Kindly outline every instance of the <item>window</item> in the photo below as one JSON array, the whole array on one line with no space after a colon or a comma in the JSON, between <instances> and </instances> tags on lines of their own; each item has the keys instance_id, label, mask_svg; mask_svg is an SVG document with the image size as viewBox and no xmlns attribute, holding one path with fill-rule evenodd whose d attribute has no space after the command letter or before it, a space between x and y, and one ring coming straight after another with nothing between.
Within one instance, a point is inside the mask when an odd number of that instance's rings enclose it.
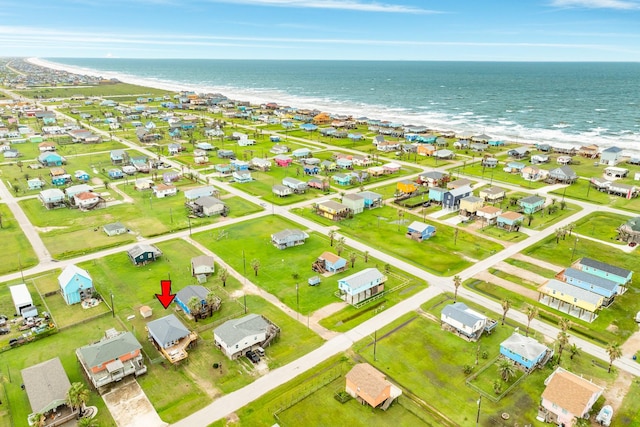
<instances>
[{"instance_id":1,"label":"window","mask_svg":"<svg viewBox=\"0 0 640 427\"><path fill-rule=\"evenodd\" d=\"M578 302L577 301L577 298L574 298L574 303Z\"/></svg>"}]
</instances>

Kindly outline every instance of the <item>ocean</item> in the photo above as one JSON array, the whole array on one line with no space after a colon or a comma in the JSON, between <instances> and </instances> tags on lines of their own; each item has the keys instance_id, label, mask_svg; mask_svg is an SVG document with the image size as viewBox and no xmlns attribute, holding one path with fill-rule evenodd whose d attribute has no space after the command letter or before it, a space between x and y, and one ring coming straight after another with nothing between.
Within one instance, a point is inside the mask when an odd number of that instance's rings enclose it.
<instances>
[{"instance_id":1,"label":"ocean","mask_svg":"<svg viewBox=\"0 0 640 427\"><path fill-rule=\"evenodd\" d=\"M54 62L72 71L118 78L123 81L174 90L187 89L221 93L231 98L259 103L270 102L302 108L314 108L328 112L388 120L408 124L427 126L434 129L489 134L492 138L520 142L566 142L580 144L597 144L604 147L614 145L629 151L640 151L640 63L534 63L512 62L440 62L248 60L113 59L46 58L47 62Z\"/></svg>"}]
</instances>

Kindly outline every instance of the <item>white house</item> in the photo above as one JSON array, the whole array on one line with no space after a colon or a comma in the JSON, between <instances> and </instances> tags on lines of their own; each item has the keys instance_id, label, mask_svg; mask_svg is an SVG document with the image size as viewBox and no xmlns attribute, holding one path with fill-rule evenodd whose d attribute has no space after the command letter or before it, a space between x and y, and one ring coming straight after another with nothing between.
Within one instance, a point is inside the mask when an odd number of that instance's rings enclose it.
<instances>
[{"instance_id":1,"label":"white house","mask_svg":"<svg viewBox=\"0 0 640 427\"><path fill-rule=\"evenodd\" d=\"M237 358L244 354L246 350L256 348L260 346L265 347L268 343L268 339L272 338L272 334L277 328L260 315L254 314L250 314L241 318L229 320L218 327L214 329L214 341L216 346L221 349L224 354L232 360Z\"/></svg>"},{"instance_id":2,"label":"white house","mask_svg":"<svg viewBox=\"0 0 640 427\"><path fill-rule=\"evenodd\" d=\"M177 194L177 188L175 185L159 183L153 187L153 191L154 195L158 198L162 198L170 196L173 196Z\"/></svg>"},{"instance_id":3,"label":"white house","mask_svg":"<svg viewBox=\"0 0 640 427\"><path fill-rule=\"evenodd\" d=\"M471 309L466 304L458 302L445 306L441 313L441 321L444 327L448 327L459 334L472 340L478 339L488 324L489 320L486 316Z\"/></svg>"}]
</instances>

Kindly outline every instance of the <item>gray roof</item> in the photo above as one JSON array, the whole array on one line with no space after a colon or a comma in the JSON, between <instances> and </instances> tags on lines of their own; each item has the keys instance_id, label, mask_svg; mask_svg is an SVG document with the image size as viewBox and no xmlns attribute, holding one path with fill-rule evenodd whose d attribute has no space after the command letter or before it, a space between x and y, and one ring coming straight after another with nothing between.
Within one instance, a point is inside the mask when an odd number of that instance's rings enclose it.
<instances>
[{"instance_id":1,"label":"gray roof","mask_svg":"<svg viewBox=\"0 0 640 427\"><path fill-rule=\"evenodd\" d=\"M471 187L468 185L465 185L449 190L449 192L452 196L456 197L467 193L471 193L472 191Z\"/></svg>"},{"instance_id":2,"label":"gray roof","mask_svg":"<svg viewBox=\"0 0 640 427\"><path fill-rule=\"evenodd\" d=\"M442 179L442 178L448 174L438 171L429 171L427 172L421 173L419 176L436 180Z\"/></svg>"},{"instance_id":3,"label":"gray roof","mask_svg":"<svg viewBox=\"0 0 640 427\"><path fill-rule=\"evenodd\" d=\"M163 345L170 342L179 340L189 335L189 331L178 319L175 315L171 314L162 318L149 322L147 326L149 333L159 340L159 344Z\"/></svg>"},{"instance_id":4,"label":"gray roof","mask_svg":"<svg viewBox=\"0 0 640 427\"><path fill-rule=\"evenodd\" d=\"M612 274L625 278L628 277L631 272L630 270L625 269L615 266L610 265L599 261L588 258L583 258L580 260L580 264L606 272Z\"/></svg>"},{"instance_id":5,"label":"gray roof","mask_svg":"<svg viewBox=\"0 0 640 427\"><path fill-rule=\"evenodd\" d=\"M542 197L533 195L522 199L521 198L520 203L532 204L536 204L542 201L543 203L545 199Z\"/></svg>"},{"instance_id":6,"label":"gray roof","mask_svg":"<svg viewBox=\"0 0 640 427\"><path fill-rule=\"evenodd\" d=\"M307 184L303 181L299 180L295 178L290 177L286 177L282 179L282 184L287 183L298 186L296 185Z\"/></svg>"},{"instance_id":7,"label":"gray roof","mask_svg":"<svg viewBox=\"0 0 640 427\"><path fill-rule=\"evenodd\" d=\"M135 258L144 253L148 252L152 252L157 256L161 255L162 253L161 251L154 246L146 244L138 244L133 247L127 251L128 255L134 258Z\"/></svg>"},{"instance_id":8,"label":"gray roof","mask_svg":"<svg viewBox=\"0 0 640 427\"><path fill-rule=\"evenodd\" d=\"M592 304L597 305L602 300L602 296L591 291L586 290L565 282L554 279L550 279L542 286L544 288L564 294ZM554 296L551 292L550 295Z\"/></svg>"},{"instance_id":9,"label":"gray roof","mask_svg":"<svg viewBox=\"0 0 640 427\"><path fill-rule=\"evenodd\" d=\"M479 190L482 192L487 194L491 194L495 195L497 194L504 193L505 191L505 189L498 187L494 187L496 186L492 187L486 188Z\"/></svg>"},{"instance_id":10,"label":"gray roof","mask_svg":"<svg viewBox=\"0 0 640 427\"><path fill-rule=\"evenodd\" d=\"M568 166L562 166L551 170L550 173L553 176L564 176L568 178L577 178L577 174Z\"/></svg>"},{"instance_id":11,"label":"gray roof","mask_svg":"<svg viewBox=\"0 0 640 427\"><path fill-rule=\"evenodd\" d=\"M202 286L198 285L191 285L184 288L177 292L176 297L178 299L186 305L192 297L196 297L200 301L205 300L209 293L208 289Z\"/></svg>"},{"instance_id":12,"label":"gray roof","mask_svg":"<svg viewBox=\"0 0 640 427\"><path fill-rule=\"evenodd\" d=\"M484 321L488 318L472 310L465 304L461 302L456 303L445 306L441 313L446 316L456 320L466 326L472 327L479 321Z\"/></svg>"},{"instance_id":13,"label":"gray roof","mask_svg":"<svg viewBox=\"0 0 640 427\"><path fill-rule=\"evenodd\" d=\"M481 202L483 199L479 197L471 195L461 199L467 202L474 203Z\"/></svg>"},{"instance_id":14,"label":"gray roof","mask_svg":"<svg viewBox=\"0 0 640 427\"><path fill-rule=\"evenodd\" d=\"M614 147L609 147L603 150L602 153L618 153L624 150L621 149L621 148L613 146Z\"/></svg>"},{"instance_id":15,"label":"gray roof","mask_svg":"<svg viewBox=\"0 0 640 427\"><path fill-rule=\"evenodd\" d=\"M637 231L636 232L640 231L640 217L635 217L630 219L624 224L628 227L633 231Z\"/></svg>"},{"instance_id":16,"label":"gray roof","mask_svg":"<svg viewBox=\"0 0 640 427\"><path fill-rule=\"evenodd\" d=\"M384 277L384 275L376 268L367 268L356 273L346 277L345 277L339 281L350 287L352 289L357 289L365 285L375 281Z\"/></svg>"},{"instance_id":17,"label":"gray roof","mask_svg":"<svg viewBox=\"0 0 640 427\"><path fill-rule=\"evenodd\" d=\"M131 332L124 332L113 337L104 339L96 343L91 344L84 347L78 348L77 353L84 363L88 368L99 366L106 362L109 362L124 355L127 355L141 349L141 345Z\"/></svg>"},{"instance_id":18,"label":"gray roof","mask_svg":"<svg viewBox=\"0 0 640 427\"><path fill-rule=\"evenodd\" d=\"M342 211L347 209L349 208L341 203L332 200L328 200L323 202L318 203L318 206L324 206L330 209L332 209L336 211Z\"/></svg>"},{"instance_id":19,"label":"gray roof","mask_svg":"<svg viewBox=\"0 0 640 427\"><path fill-rule=\"evenodd\" d=\"M57 357L27 368L21 371L22 380L33 412L38 413L45 412L58 406L64 403L66 398L66 394L71 385L66 373L59 358Z\"/></svg>"},{"instance_id":20,"label":"gray roof","mask_svg":"<svg viewBox=\"0 0 640 427\"><path fill-rule=\"evenodd\" d=\"M360 194L347 194L343 196L343 199L358 200L364 200L364 197Z\"/></svg>"},{"instance_id":21,"label":"gray roof","mask_svg":"<svg viewBox=\"0 0 640 427\"><path fill-rule=\"evenodd\" d=\"M214 265L214 257L206 255L200 255L202 256L198 256L191 258L191 265L195 267L200 266L208 266L210 267Z\"/></svg>"},{"instance_id":22,"label":"gray roof","mask_svg":"<svg viewBox=\"0 0 640 427\"><path fill-rule=\"evenodd\" d=\"M201 196L193 202L197 205L208 208L219 204L223 204L224 206L224 202L212 196Z\"/></svg>"},{"instance_id":23,"label":"gray roof","mask_svg":"<svg viewBox=\"0 0 640 427\"><path fill-rule=\"evenodd\" d=\"M382 195L379 194L371 191L364 191L357 193L357 194L361 196L365 199L369 200L373 200L382 199Z\"/></svg>"},{"instance_id":24,"label":"gray roof","mask_svg":"<svg viewBox=\"0 0 640 427\"><path fill-rule=\"evenodd\" d=\"M564 275L596 286L610 291L614 291L618 287L618 283L611 280L594 275L580 270L569 267L564 271Z\"/></svg>"},{"instance_id":25,"label":"gray roof","mask_svg":"<svg viewBox=\"0 0 640 427\"><path fill-rule=\"evenodd\" d=\"M119 222L117 222L113 223L107 224L103 226L104 230L109 231L114 231L123 229L127 229L126 228L123 224Z\"/></svg>"},{"instance_id":26,"label":"gray roof","mask_svg":"<svg viewBox=\"0 0 640 427\"><path fill-rule=\"evenodd\" d=\"M272 188L272 191L280 193L289 191L287 192L291 193L293 191L291 188L283 185L278 184L274 184Z\"/></svg>"},{"instance_id":27,"label":"gray roof","mask_svg":"<svg viewBox=\"0 0 640 427\"><path fill-rule=\"evenodd\" d=\"M289 237L293 237L296 239L305 239L309 237L308 234L301 230L297 229L286 229L276 233L272 234L272 239L278 241L288 239Z\"/></svg>"},{"instance_id":28,"label":"gray roof","mask_svg":"<svg viewBox=\"0 0 640 427\"><path fill-rule=\"evenodd\" d=\"M215 336L219 337L229 348L249 336L251 336L265 332L268 328L269 324L263 317L257 314L250 314L238 319L231 319L215 329L214 332Z\"/></svg>"},{"instance_id":29,"label":"gray roof","mask_svg":"<svg viewBox=\"0 0 640 427\"><path fill-rule=\"evenodd\" d=\"M524 336L516 332L514 332L511 336L501 343L500 346L505 348L529 361L534 361L542 354L546 352L548 348L534 339L533 338Z\"/></svg>"}]
</instances>

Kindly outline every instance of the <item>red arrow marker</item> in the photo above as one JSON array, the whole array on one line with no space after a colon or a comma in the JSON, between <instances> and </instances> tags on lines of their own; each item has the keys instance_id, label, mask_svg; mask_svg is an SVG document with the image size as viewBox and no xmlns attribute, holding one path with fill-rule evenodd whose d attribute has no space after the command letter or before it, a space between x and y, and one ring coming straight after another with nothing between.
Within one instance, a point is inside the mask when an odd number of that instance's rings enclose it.
<instances>
[{"instance_id":1,"label":"red arrow marker","mask_svg":"<svg viewBox=\"0 0 640 427\"><path fill-rule=\"evenodd\" d=\"M171 294L171 280L161 280L161 284L162 294L154 294L166 310L175 298L175 294Z\"/></svg>"}]
</instances>

